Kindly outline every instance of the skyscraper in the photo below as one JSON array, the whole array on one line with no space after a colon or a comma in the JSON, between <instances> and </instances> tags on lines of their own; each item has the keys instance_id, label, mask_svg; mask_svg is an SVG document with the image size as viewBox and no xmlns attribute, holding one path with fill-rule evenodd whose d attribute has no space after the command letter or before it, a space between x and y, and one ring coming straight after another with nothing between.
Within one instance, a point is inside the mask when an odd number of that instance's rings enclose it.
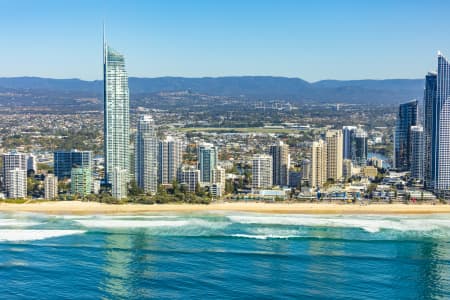
<instances>
[{"instance_id":1,"label":"skyscraper","mask_svg":"<svg viewBox=\"0 0 450 300\"><path fill-rule=\"evenodd\" d=\"M25 154L15 151L11 151L11 152L3 154L3 164L2 168L3 178L3 186L6 192L7 198L25 198L27 195L27 159Z\"/></svg>"},{"instance_id":2,"label":"skyscraper","mask_svg":"<svg viewBox=\"0 0 450 300\"><path fill-rule=\"evenodd\" d=\"M341 130L328 130L326 133L327 160L327 178L325 179L330 179L339 180L342 178L343 158L343 139Z\"/></svg>"},{"instance_id":3,"label":"skyscraper","mask_svg":"<svg viewBox=\"0 0 450 300\"><path fill-rule=\"evenodd\" d=\"M272 156L264 154L260 154L258 155L254 155L252 161L252 188L271 188L273 180L272 160Z\"/></svg>"},{"instance_id":4,"label":"skyscraper","mask_svg":"<svg viewBox=\"0 0 450 300\"><path fill-rule=\"evenodd\" d=\"M423 144L423 130L422 126L411 126L411 163L410 161L411 168L411 177L417 180L423 180L423 153L424 149Z\"/></svg>"},{"instance_id":5,"label":"skyscraper","mask_svg":"<svg viewBox=\"0 0 450 300\"><path fill-rule=\"evenodd\" d=\"M309 181L310 187L314 188L318 188L322 187L325 182L326 184L327 178L327 147L326 143L323 140L312 142L311 151L310 177Z\"/></svg>"},{"instance_id":6,"label":"skyscraper","mask_svg":"<svg viewBox=\"0 0 450 300\"><path fill-rule=\"evenodd\" d=\"M53 156L54 158L54 175L60 179L70 178L71 174L72 167L77 167L89 169L92 171L92 151L81 151L75 150L67 151L63 150L59 150L54 152Z\"/></svg>"},{"instance_id":7,"label":"skyscraper","mask_svg":"<svg viewBox=\"0 0 450 300\"><path fill-rule=\"evenodd\" d=\"M408 102L400 104L394 136L394 166L397 170L402 171L410 171L410 164L411 156L410 158L411 144L411 126L416 126L418 118L418 104L417 100L413 100Z\"/></svg>"},{"instance_id":8,"label":"skyscraper","mask_svg":"<svg viewBox=\"0 0 450 300\"><path fill-rule=\"evenodd\" d=\"M158 182L162 184L167 184L172 183L173 180L177 178L177 173L182 164L183 146L182 140L176 137L168 136L164 139L159 141L158 154Z\"/></svg>"},{"instance_id":9,"label":"skyscraper","mask_svg":"<svg viewBox=\"0 0 450 300\"><path fill-rule=\"evenodd\" d=\"M135 148L136 155L135 156L135 177L138 186L144 190L144 192L154 194L157 192L158 180L158 141L153 120L150 115L142 116L141 117L138 122L136 137Z\"/></svg>"},{"instance_id":10,"label":"skyscraper","mask_svg":"<svg viewBox=\"0 0 450 300\"><path fill-rule=\"evenodd\" d=\"M366 166L367 160L368 148L367 137L367 133L362 128L358 128L353 132L352 136L351 147L352 157L351 159L354 165L359 166Z\"/></svg>"},{"instance_id":11,"label":"skyscraper","mask_svg":"<svg viewBox=\"0 0 450 300\"><path fill-rule=\"evenodd\" d=\"M342 133L343 131L343 159L352 159L352 140L354 132L358 129L354 126L343 126Z\"/></svg>"},{"instance_id":12,"label":"skyscraper","mask_svg":"<svg viewBox=\"0 0 450 300\"><path fill-rule=\"evenodd\" d=\"M446 198L449 198L450 186L450 97L450 64L446 58L440 53L438 53L438 66L437 79L436 100L433 107L433 122L432 137L431 141L432 147L431 172L432 170L431 180L434 190L440 195Z\"/></svg>"},{"instance_id":13,"label":"skyscraper","mask_svg":"<svg viewBox=\"0 0 450 300\"><path fill-rule=\"evenodd\" d=\"M433 72L429 72L425 78L424 101L424 118L423 116L424 126L423 130L424 146L423 156L424 162L423 174L424 180L424 187L429 190L433 188L432 175L432 162L433 150L432 143L434 123L433 119L435 114L433 111L435 104L436 100L437 82L437 73Z\"/></svg>"},{"instance_id":14,"label":"skyscraper","mask_svg":"<svg viewBox=\"0 0 450 300\"><path fill-rule=\"evenodd\" d=\"M273 167L272 165L273 173L273 185L288 186L289 182L289 175L290 161L289 146L280 141L275 145L270 146L270 154L272 155Z\"/></svg>"},{"instance_id":15,"label":"skyscraper","mask_svg":"<svg viewBox=\"0 0 450 300\"><path fill-rule=\"evenodd\" d=\"M212 183L212 173L217 164L218 158L218 152L217 147L210 143L203 143L199 145L198 154L198 159L200 174L200 181L203 183Z\"/></svg>"},{"instance_id":16,"label":"skyscraper","mask_svg":"<svg viewBox=\"0 0 450 300\"><path fill-rule=\"evenodd\" d=\"M112 197L118 199L122 199L127 197L127 182L126 177L130 174L124 169L119 168L121 167L117 167L113 170L111 178L112 176L111 189Z\"/></svg>"},{"instance_id":17,"label":"skyscraper","mask_svg":"<svg viewBox=\"0 0 450 300\"><path fill-rule=\"evenodd\" d=\"M128 182L130 170L129 119L129 100L128 77L125 67L125 60L123 55L110 48L104 40L104 63L103 67L104 71L104 144L105 166L105 182L113 184L112 177L113 170L120 168L122 175L127 174L119 177L126 182L120 183L122 186Z\"/></svg>"}]
</instances>

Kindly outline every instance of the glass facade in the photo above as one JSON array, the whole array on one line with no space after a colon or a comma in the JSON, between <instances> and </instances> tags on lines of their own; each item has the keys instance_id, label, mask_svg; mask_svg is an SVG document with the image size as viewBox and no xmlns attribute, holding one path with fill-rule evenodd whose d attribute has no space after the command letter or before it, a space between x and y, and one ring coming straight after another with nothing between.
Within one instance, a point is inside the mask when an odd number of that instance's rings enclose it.
<instances>
[{"instance_id":1,"label":"glass facade","mask_svg":"<svg viewBox=\"0 0 450 300\"><path fill-rule=\"evenodd\" d=\"M409 171L410 169L411 136L410 128L417 125L418 115L418 104L417 99L406 103L400 104L394 136L394 167L399 171Z\"/></svg>"},{"instance_id":2,"label":"glass facade","mask_svg":"<svg viewBox=\"0 0 450 300\"><path fill-rule=\"evenodd\" d=\"M433 188L433 182L432 178L434 178L432 170L432 158L433 148L432 144L433 130L433 109L435 105L436 100L437 82L437 73L431 72L426 75L425 79L424 100L424 114L423 118L424 122L423 134L424 144L423 158L424 162L423 172L424 182L424 187L429 190Z\"/></svg>"},{"instance_id":3,"label":"glass facade","mask_svg":"<svg viewBox=\"0 0 450 300\"><path fill-rule=\"evenodd\" d=\"M126 173L128 176L121 176L121 180L128 182L130 171L130 149L129 118L129 100L128 77L125 67L125 61L124 56L106 45L104 43L104 144L105 166L105 181L112 184L112 172L117 168L124 171L120 174Z\"/></svg>"},{"instance_id":4,"label":"glass facade","mask_svg":"<svg viewBox=\"0 0 450 300\"><path fill-rule=\"evenodd\" d=\"M199 146L198 156L200 175L200 182L211 183L212 181L212 170L216 167L218 159L218 154L217 147L209 143L204 143Z\"/></svg>"},{"instance_id":5,"label":"glass facade","mask_svg":"<svg viewBox=\"0 0 450 300\"><path fill-rule=\"evenodd\" d=\"M446 58L440 53L438 55L438 70L437 79L436 100L433 109L432 149L432 182L435 182L434 189L440 194L447 194L450 189L450 98L450 65Z\"/></svg>"},{"instance_id":6,"label":"glass facade","mask_svg":"<svg viewBox=\"0 0 450 300\"><path fill-rule=\"evenodd\" d=\"M71 172L72 168L77 167L84 168L92 170L92 151L78 151L74 150L70 151L66 151L60 150L62 151L54 151L54 172L55 176L59 179L65 179L71 177Z\"/></svg>"}]
</instances>

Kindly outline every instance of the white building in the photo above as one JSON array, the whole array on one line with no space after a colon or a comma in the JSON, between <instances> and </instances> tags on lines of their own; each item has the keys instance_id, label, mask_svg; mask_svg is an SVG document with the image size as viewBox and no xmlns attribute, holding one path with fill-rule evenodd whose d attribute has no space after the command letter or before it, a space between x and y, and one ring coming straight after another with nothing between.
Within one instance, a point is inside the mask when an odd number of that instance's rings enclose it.
<instances>
[{"instance_id":1,"label":"white building","mask_svg":"<svg viewBox=\"0 0 450 300\"><path fill-rule=\"evenodd\" d=\"M6 175L5 182L7 182L7 187L6 189L7 197L12 199L25 198L27 197L27 171L19 168L15 168L15 169L6 171Z\"/></svg>"},{"instance_id":2,"label":"white building","mask_svg":"<svg viewBox=\"0 0 450 300\"><path fill-rule=\"evenodd\" d=\"M128 76L125 66L125 60L124 56L107 45L104 41L104 97L104 137L105 141L104 145L105 165L105 178L107 182L112 184L112 189L117 191L122 190L122 187L128 183L131 171L130 160L130 140L129 99ZM118 182L112 179L114 171L117 173L117 169L126 171L120 171L120 177L123 182ZM114 186L114 184L119 184L119 186Z\"/></svg>"},{"instance_id":3,"label":"white building","mask_svg":"<svg viewBox=\"0 0 450 300\"><path fill-rule=\"evenodd\" d=\"M3 154L3 165L2 169L3 173L4 187L8 198L25 198L27 194L27 162L26 155L22 153L15 151L11 151L11 152Z\"/></svg>"},{"instance_id":4,"label":"white building","mask_svg":"<svg viewBox=\"0 0 450 300\"><path fill-rule=\"evenodd\" d=\"M343 158L343 138L341 130L328 130L326 133L327 158L327 178L325 179L330 179L339 180L342 178Z\"/></svg>"},{"instance_id":5,"label":"white building","mask_svg":"<svg viewBox=\"0 0 450 300\"><path fill-rule=\"evenodd\" d=\"M117 167L113 170L112 183L112 196L117 199L127 198L127 182L125 179L128 175L128 171L125 169L121 169Z\"/></svg>"},{"instance_id":6,"label":"white building","mask_svg":"<svg viewBox=\"0 0 450 300\"><path fill-rule=\"evenodd\" d=\"M311 161L310 178L309 183L311 188L320 188L326 183L327 179L327 148L326 143L322 140L313 142L311 149Z\"/></svg>"},{"instance_id":7,"label":"white building","mask_svg":"<svg viewBox=\"0 0 450 300\"><path fill-rule=\"evenodd\" d=\"M156 194L158 185L158 163L157 159L158 153L158 141L153 120L150 115L142 116L141 117L138 122L138 126L136 135L135 152L135 177L138 186L143 189L145 193Z\"/></svg>"},{"instance_id":8,"label":"white building","mask_svg":"<svg viewBox=\"0 0 450 300\"><path fill-rule=\"evenodd\" d=\"M182 164L183 147L183 143L181 139L174 137L168 136L164 139L159 141L158 154L158 182L161 184L169 184L177 178L177 173Z\"/></svg>"},{"instance_id":9,"label":"white building","mask_svg":"<svg viewBox=\"0 0 450 300\"><path fill-rule=\"evenodd\" d=\"M44 182L44 191L45 195L44 198L50 200L56 199L58 196L58 178L53 174L49 174L45 177Z\"/></svg>"},{"instance_id":10,"label":"white building","mask_svg":"<svg viewBox=\"0 0 450 300\"><path fill-rule=\"evenodd\" d=\"M261 188L271 188L273 180L272 160L272 156L264 154L254 155L252 161L252 188L258 189Z\"/></svg>"},{"instance_id":11,"label":"white building","mask_svg":"<svg viewBox=\"0 0 450 300\"><path fill-rule=\"evenodd\" d=\"M184 166L179 169L178 174L178 182L186 187L187 191L190 192L195 192L197 186L200 182L200 170L197 170L195 167L191 166Z\"/></svg>"}]
</instances>

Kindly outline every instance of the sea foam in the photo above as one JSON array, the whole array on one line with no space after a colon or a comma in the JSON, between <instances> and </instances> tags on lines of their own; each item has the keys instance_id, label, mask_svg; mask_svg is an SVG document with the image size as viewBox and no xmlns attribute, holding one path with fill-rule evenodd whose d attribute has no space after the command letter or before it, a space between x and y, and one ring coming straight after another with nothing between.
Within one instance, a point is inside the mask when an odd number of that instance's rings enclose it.
<instances>
[{"instance_id":1,"label":"sea foam","mask_svg":"<svg viewBox=\"0 0 450 300\"><path fill-rule=\"evenodd\" d=\"M92 228L120 229L123 228L143 228L166 227L184 227L188 226L203 227L224 227L230 223L222 222L212 222L200 219L165 220L136 220L102 219L83 219L74 221L85 227Z\"/></svg>"},{"instance_id":2,"label":"sea foam","mask_svg":"<svg viewBox=\"0 0 450 300\"><path fill-rule=\"evenodd\" d=\"M81 230L30 230L8 229L0 230L0 242L6 242L29 241L60 237L70 235L78 234L82 234L87 231Z\"/></svg>"},{"instance_id":3,"label":"sea foam","mask_svg":"<svg viewBox=\"0 0 450 300\"><path fill-rule=\"evenodd\" d=\"M279 215L273 216L234 215L236 216L228 216L228 219L235 223L248 224L273 225L298 226L319 227L341 227L360 228L368 232L373 233L378 232L383 229L387 229L401 231L428 231L444 229L450 229L450 220L431 218L426 218L390 217L389 218L368 216L369 217L353 216L325 217L321 216L308 216L304 215L286 216Z\"/></svg>"}]
</instances>

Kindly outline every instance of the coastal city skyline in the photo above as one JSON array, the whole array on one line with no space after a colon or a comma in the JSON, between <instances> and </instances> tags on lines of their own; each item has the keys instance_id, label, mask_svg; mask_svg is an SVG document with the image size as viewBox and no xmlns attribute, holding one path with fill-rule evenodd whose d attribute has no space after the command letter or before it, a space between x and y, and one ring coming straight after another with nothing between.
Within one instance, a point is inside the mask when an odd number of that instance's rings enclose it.
<instances>
[{"instance_id":1,"label":"coastal city skyline","mask_svg":"<svg viewBox=\"0 0 450 300\"><path fill-rule=\"evenodd\" d=\"M256 1L87 1L20 0L2 3L0 25L10 35L0 51L0 273L0 299L318 299L450 299L450 62L444 54L450 53L450 40L445 39L450 22L446 16L450 3L382 0L377 2L268 0ZM101 15L104 20L102 37L96 35ZM60 79L73 73L83 79Z\"/></svg>"}]
</instances>

